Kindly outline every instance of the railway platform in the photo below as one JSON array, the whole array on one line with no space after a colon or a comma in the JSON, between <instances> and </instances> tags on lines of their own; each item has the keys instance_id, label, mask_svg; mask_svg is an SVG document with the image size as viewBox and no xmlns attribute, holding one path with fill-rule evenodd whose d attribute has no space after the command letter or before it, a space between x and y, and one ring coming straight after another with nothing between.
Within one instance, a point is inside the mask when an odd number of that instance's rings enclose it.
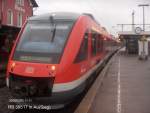
<instances>
[{"instance_id":1,"label":"railway platform","mask_svg":"<svg viewBox=\"0 0 150 113\"><path fill-rule=\"evenodd\" d=\"M138 56L128 55L119 53L113 57L111 62L108 68L105 73L105 75L101 84L100 85L100 81L96 81L83 100L80 104L75 113L149 113L150 111L150 60L144 61L142 61L138 60ZM102 79L101 75L96 79ZM94 94L93 95L93 90L96 93ZM93 89L97 89L97 91L96 91ZM89 103L89 99L91 99L90 101Z\"/></svg>"}]
</instances>

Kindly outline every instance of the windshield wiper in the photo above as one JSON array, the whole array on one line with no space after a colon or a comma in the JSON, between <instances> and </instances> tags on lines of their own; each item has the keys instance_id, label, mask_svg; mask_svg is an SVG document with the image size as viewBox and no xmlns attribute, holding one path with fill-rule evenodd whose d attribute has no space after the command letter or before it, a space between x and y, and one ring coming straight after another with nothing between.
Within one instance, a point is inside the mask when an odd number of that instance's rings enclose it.
<instances>
[{"instance_id":1,"label":"windshield wiper","mask_svg":"<svg viewBox=\"0 0 150 113\"><path fill-rule=\"evenodd\" d=\"M53 31L53 32L51 40L51 42L53 42L55 37L56 29L56 25L54 23L53 28L54 26Z\"/></svg>"},{"instance_id":2,"label":"windshield wiper","mask_svg":"<svg viewBox=\"0 0 150 113\"><path fill-rule=\"evenodd\" d=\"M56 24L54 22L53 16L50 16L50 21L52 25L52 32L51 30L52 34L51 42L53 42L55 37L56 29Z\"/></svg>"}]
</instances>

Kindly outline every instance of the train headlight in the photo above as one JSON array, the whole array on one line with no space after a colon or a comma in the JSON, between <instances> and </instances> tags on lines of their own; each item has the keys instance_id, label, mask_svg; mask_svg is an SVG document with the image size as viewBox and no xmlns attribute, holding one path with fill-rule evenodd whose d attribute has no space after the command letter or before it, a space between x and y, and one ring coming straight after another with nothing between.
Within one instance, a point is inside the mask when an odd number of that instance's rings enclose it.
<instances>
[{"instance_id":1,"label":"train headlight","mask_svg":"<svg viewBox=\"0 0 150 113\"><path fill-rule=\"evenodd\" d=\"M16 64L14 61L11 65L11 71L13 71L14 67L15 69Z\"/></svg>"},{"instance_id":2,"label":"train headlight","mask_svg":"<svg viewBox=\"0 0 150 113\"><path fill-rule=\"evenodd\" d=\"M12 67L14 68L16 64L16 63L13 62L11 66Z\"/></svg>"},{"instance_id":3,"label":"train headlight","mask_svg":"<svg viewBox=\"0 0 150 113\"><path fill-rule=\"evenodd\" d=\"M55 65L54 67L53 65L51 68L52 71L55 71L56 69Z\"/></svg>"},{"instance_id":4,"label":"train headlight","mask_svg":"<svg viewBox=\"0 0 150 113\"><path fill-rule=\"evenodd\" d=\"M49 70L49 75L51 76L55 76L56 72L56 66L54 65L50 66L47 66L47 67Z\"/></svg>"}]
</instances>

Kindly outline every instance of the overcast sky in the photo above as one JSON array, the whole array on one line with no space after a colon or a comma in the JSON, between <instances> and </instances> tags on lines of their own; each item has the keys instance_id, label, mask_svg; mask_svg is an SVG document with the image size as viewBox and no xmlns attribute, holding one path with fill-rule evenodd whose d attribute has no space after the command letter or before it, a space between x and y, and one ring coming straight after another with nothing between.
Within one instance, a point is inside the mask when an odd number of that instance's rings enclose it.
<instances>
[{"instance_id":1,"label":"overcast sky","mask_svg":"<svg viewBox=\"0 0 150 113\"><path fill-rule=\"evenodd\" d=\"M121 28L117 27L117 24L128 23L126 24L131 24L132 21L131 16L131 15L134 9L135 13L135 23L142 23L142 8L138 7L138 4L149 3L150 5L150 0L36 0L39 6L34 12L35 15L37 15L50 12L62 11L73 12L77 12L81 13L84 12L88 13L92 13L97 20L98 20L101 25L106 27L109 32L113 33ZM149 23L150 25L150 7L146 7L148 8L145 8L146 19L146 23ZM150 30L150 27L149 28Z\"/></svg>"}]
</instances>

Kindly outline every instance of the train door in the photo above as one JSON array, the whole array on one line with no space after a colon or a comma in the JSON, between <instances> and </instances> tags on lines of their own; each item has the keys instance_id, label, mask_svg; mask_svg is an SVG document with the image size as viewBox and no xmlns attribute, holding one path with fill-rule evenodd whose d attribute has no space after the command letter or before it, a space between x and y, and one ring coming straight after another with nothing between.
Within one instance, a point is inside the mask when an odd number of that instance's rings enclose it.
<instances>
[{"instance_id":1,"label":"train door","mask_svg":"<svg viewBox=\"0 0 150 113\"><path fill-rule=\"evenodd\" d=\"M84 34L83 38L82 36L83 39L81 43L80 48L74 62L77 63L79 63L80 68L80 72L83 73L87 71L89 67L89 63L88 65L89 61L88 63L89 59L89 51L88 53L89 49L88 45L89 43L89 33L87 30Z\"/></svg>"}]
</instances>

